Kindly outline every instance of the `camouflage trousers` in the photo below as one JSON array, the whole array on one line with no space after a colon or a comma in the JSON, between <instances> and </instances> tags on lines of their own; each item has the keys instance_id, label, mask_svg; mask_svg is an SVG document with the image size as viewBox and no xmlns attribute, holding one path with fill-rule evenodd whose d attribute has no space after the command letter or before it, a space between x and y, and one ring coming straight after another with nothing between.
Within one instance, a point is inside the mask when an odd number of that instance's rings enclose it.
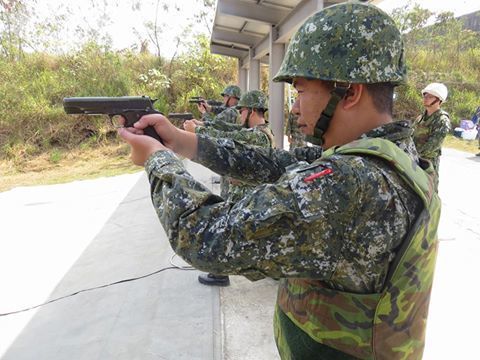
<instances>
[{"instance_id":1,"label":"camouflage trousers","mask_svg":"<svg viewBox=\"0 0 480 360\"><path fill-rule=\"evenodd\" d=\"M437 192L438 192L439 178L439 171L440 157L438 157L434 159L429 159L429 160L432 164L435 171L436 175L434 182L434 185Z\"/></svg>"},{"instance_id":2,"label":"camouflage trousers","mask_svg":"<svg viewBox=\"0 0 480 360\"><path fill-rule=\"evenodd\" d=\"M274 329L276 345L282 360L355 360L356 358L315 341L310 336L295 325L277 305L275 309L274 318Z\"/></svg>"}]
</instances>

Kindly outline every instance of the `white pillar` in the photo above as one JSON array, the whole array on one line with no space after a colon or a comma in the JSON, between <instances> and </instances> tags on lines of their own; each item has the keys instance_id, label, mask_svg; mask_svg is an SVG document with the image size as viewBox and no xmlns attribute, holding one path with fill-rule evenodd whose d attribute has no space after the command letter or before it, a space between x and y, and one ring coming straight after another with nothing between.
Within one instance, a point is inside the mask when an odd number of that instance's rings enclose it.
<instances>
[{"instance_id":1,"label":"white pillar","mask_svg":"<svg viewBox=\"0 0 480 360\"><path fill-rule=\"evenodd\" d=\"M255 59L254 58L254 51L251 47L249 53L249 61L248 82L248 90L256 90L260 89L260 61Z\"/></svg>"},{"instance_id":2,"label":"white pillar","mask_svg":"<svg viewBox=\"0 0 480 360\"><path fill-rule=\"evenodd\" d=\"M317 11L318 11L324 8L324 0L316 0L317 4Z\"/></svg>"},{"instance_id":3,"label":"white pillar","mask_svg":"<svg viewBox=\"0 0 480 360\"><path fill-rule=\"evenodd\" d=\"M269 117L270 126L275 137L275 143L277 148L283 149L284 131L285 104L284 91L285 86L283 82L273 82L272 80L278 71L284 57L285 51L285 44L281 43L278 44L274 43L274 33L275 29L273 26L270 32L269 72Z\"/></svg>"},{"instance_id":4,"label":"white pillar","mask_svg":"<svg viewBox=\"0 0 480 360\"><path fill-rule=\"evenodd\" d=\"M248 73L246 69L242 68L241 61L242 60L238 59L238 67L237 71L238 75L238 85L243 93L247 91L248 85Z\"/></svg>"}]
</instances>

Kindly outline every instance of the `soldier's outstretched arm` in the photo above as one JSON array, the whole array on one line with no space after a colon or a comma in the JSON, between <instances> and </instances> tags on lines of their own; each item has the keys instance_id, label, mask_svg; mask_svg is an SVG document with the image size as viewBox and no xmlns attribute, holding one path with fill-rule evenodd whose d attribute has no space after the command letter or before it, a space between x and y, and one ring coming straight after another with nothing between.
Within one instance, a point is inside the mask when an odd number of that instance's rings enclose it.
<instances>
[{"instance_id":1,"label":"soldier's outstretched arm","mask_svg":"<svg viewBox=\"0 0 480 360\"><path fill-rule=\"evenodd\" d=\"M244 128L244 126L240 124L226 122L222 120L217 120L213 121L206 121L204 125L207 127L211 127L217 130L226 131L236 131L240 130Z\"/></svg>"},{"instance_id":2,"label":"soldier's outstretched arm","mask_svg":"<svg viewBox=\"0 0 480 360\"><path fill-rule=\"evenodd\" d=\"M309 156L293 154L286 151L275 149L269 149L253 146L247 146L229 139L217 139L192 133L176 128L162 114L144 115L130 130L137 134L143 134L143 129L149 126L153 127L159 135L163 144L143 136L128 134L126 130L119 133L132 147L132 154L135 158L136 165L143 165L156 150L164 149L163 145L180 155L196 161L208 167L212 170L222 175L227 175L254 184L273 182L285 172L286 167L302 160L310 162L320 157L321 153L314 148L303 148L302 151L306 150ZM262 138L266 138L262 132Z\"/></svg>"},{"instance_id":3,"label":"soldier's outstretched arm","mask_svg":"<svg viewBox=\"0 0 480 360\"><path fill-rule=\"evenodd\" d=\"M217 138L226 138L244 143L249 145L266 147L270 147L270 140L266 133L257 129L252 128L250 129L245 128L241 128L237 131L226 131L218 130L214 128L199 127L195 129L197 134L202 134Z\"/></svg>"},{"instance_id":4,"label":"soldier's outstretched arm","mask_svg":"<svg viewBox=\"0 0 480 360\"><path fill-rule=\"evenodd\" d=\"M288 152L283 150L261 147L246 145L241 142L226 138L216 138L204 135L197 135L198 146L196 156L192 160L205 166L220 175L229 176L253 184L273 183L285 172L286 167L297 162L296 158Z\"/></svg>"},{"instance_id":5,"label":"soldier's outstretched arm","mask_svg":"<svg viewBox=\"0 0 480 360\"><path fill-rule=\"evenodd\" d=\"M209 168L213 171L221 175L226 175L234 178L241 179L246 182L256 184L271 183L277 180L286 170L286 168L301 161L310 163L319 158L323 150L319 147L298 148L293 153L281 149L263 148L246 145L240 142L229 139L217 139L212 137L201 135L197 135L198 145L196 156L193 160Z\"/></svg>"},{"instance_id":6,"label":"soldier's outstretched arm","mask_svg":"<svg viewBox=\"0 0 480 360\"><path fill-rule=\"evenodd\" d=\"M348 201L349 196L358 196L359 185L355 176L346 177L338 174L342 180L337 179L337 167L333 165L331 172L322 177L311 176L325 169L328 164L317 166L308 165L303 169L287 174L274 184L258 186L251 194L234 205L213 194L186 171L182 163L169 151L158 151L147 161L146 169L151 186L152 201L174 251L198 269L218 274L241 274L253 279L268 276L275 278L292 276L329 279L334 271L340 255L335 252L338 243L322 235L342 230L346 223L350 223L358 205L358 201Z\"/></svg>"}]
</instances>

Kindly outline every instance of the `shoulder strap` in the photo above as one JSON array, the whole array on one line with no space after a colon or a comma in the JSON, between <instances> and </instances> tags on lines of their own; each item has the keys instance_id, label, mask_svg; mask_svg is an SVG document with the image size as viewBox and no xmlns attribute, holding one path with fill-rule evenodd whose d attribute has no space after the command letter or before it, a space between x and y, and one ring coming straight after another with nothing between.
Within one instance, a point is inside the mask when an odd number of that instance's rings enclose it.
<instances>
[{"instance_id":1,"label":"shoulder strap","mask_svg":"<svg viewBox=\"0 0 480 360\"><path fill-rule=\"evenodd\" d=\"M420 197L425 204L429 203L434 185L432 180L433 168L430 162L427 169L422 169L418 163L411 158L395 144L388 140L380 138L366 138L357 140L343 146L331 148L324 152L323 157L329 157L335 154L363 154L376 156L385 160L393 167L397 170L399 174Z\"/></svg>"}]
</instances>

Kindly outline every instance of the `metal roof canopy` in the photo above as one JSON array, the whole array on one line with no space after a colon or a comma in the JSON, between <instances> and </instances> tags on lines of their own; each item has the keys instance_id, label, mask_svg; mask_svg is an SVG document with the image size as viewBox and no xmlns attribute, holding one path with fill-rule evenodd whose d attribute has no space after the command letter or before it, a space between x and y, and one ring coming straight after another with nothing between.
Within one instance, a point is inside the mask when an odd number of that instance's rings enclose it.
<instances>
[{"instance_id":1,"label":"metal roof canopy","mask_svg":"<svg viewBox=\"0 0 480 360\"><path fill-rule=\"evenodd\" d=\"M343 2L345 0L331 0L327 1L317 0L218 0L211 39L211 49L212 53L239 58L242 67L248 68L248 57L251 49L254 59L260 60L264 63L268 63L270 30L274 29L274 43L287 43L293 34L305 20L309 16L324 7Z\"/></svg>"},{"instance_id":2,"label":"metal roof canopy","mask_svg":"<svg viewBox=\"0 0 480 360\"><path fill-rule=\"evenodd\" d=\"M309 16L325 7L344 2L346 0L218 0L211 38L210 49L211 53L238 58L238 73L239 85L242 91L260 89L260 64L268 64L269 70L269 115L272 129L275 135L277 147L283 148L283 125L285 101L284 96L284 83L272 83L272 78L278 70L285 54L286 45L295 32ZM383 0L371 0L370 3L378 3Z\"/></svg>"}]
</instances>

